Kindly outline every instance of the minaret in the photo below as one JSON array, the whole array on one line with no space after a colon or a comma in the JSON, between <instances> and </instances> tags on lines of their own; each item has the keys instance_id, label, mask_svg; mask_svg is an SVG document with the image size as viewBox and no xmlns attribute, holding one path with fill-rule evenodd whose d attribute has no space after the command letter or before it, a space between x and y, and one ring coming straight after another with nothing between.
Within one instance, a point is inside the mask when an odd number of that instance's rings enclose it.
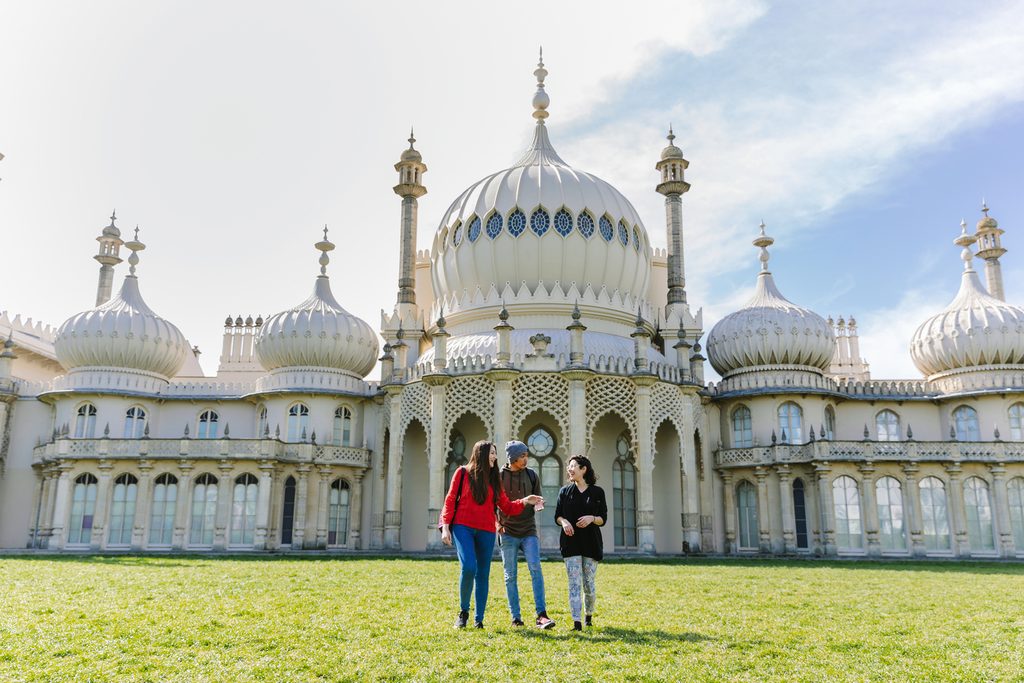
<instances>
[{"instance_id":1,"label":"minaret","mask_svg":"<svg viewBox=\"0 0 1024 683\"><path fill-rule=\"evenodd\" d=\"M656 188L657 192L665 196L668 264L668 291L667 302L669 311L677 305L686 305L682 215L682 195L690 189L690 185L684 179L684 172L689 162L684 158L683 153L674 143L675 136L670 125L668 137L669 145L663 149L660 160L655 167L661 174L661 181Z\"/></svg>"},{"instance_id":2,"label":"minaret","mask_svg":"<svg viewBox=\"0 0 1024 683\"><path fill-rule=\"evenodd\" d=\"M1003 283L999 258L1008 251L1001 246L1000 236L1005 231L1000 229L996 220L988 215L989 209L983 199L982 211L985 216L977 223L975 235L979 249L975 256L985 261L985 273L987 289L993 297L1005 301Z\"/></svg>"},{"instance_id":3,"label":"minaret","mask_svg":"<svg viewBox=\"0 0 1024 683\"><path fill-rule=\"evenodd\" d=\"M98 306L108 301L111 298L114 272L114 267L123 261L119 256L119 250L123 243L119 229L115 226L116 216L115 210L110 218L111 224L102 230L101 235L96 238L100 245L98 253L93 258L101 264L97 289L96 304Z\"/></svg>"},{"instance_id":4,"label":"minaret","mask_svg":"<svg viewBox=\"0 0 1024 683\"><path fill-rule=\"evenodd\" d=\"M399 285L396 310L402 316L416 303L415 294L415 266L418 198L426 194L427 190L422 183L422 176L427 170L420 153L414 149L415 138L411 129L409 140L409 148L402 153L400 160L394 167L399 174L399 183L392 190L402 198Z\"/></svg>"}]
</instances>

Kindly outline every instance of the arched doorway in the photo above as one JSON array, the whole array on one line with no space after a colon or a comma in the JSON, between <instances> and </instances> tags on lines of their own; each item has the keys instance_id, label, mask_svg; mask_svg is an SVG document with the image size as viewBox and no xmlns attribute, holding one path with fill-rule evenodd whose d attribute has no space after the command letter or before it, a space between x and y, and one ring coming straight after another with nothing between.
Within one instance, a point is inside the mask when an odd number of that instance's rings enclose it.
<instances>
[{"instance_id":1,"label":"arched doorway","mask_svg":"<svg viewBox=\"0 0 1024 683\"><path fill-rule=\"evenodd\" d=\"M596 421L592 431L592 441L588 456L591 460L598 478L598 483L604 490L609 510L609 520L602 529L605 551L636 549L639 539L634 540L630 532L635 523L639 500L638 476L634 478L631 498L628 476L617 482L613 478L617 459L620 472L625 473L621 442L623 437L628 445L627 461L632 455L634 439L626 421L616 413L610 411ZM616 483L619 484L620 499L616 500ZM616 542L617 535L621 543Z\"/></svg>"},{"instance_id":2,"label":"arched doorway","mask_svg":"<svg viewBox=\"0 0 1024 683\"><path fill-rule=\"evenodd\" d=\"M559 529L554 520L554 515L559 489L566 484L565 466L570 455L566 450L564 438L557 426L557 421L547 413L539 410L528 416L524 421L517 438L526 443L529 451L528 466L538 474L542 492L546 505L545 509L536 515L537 526L541 547L547 549L557 549L559 545Z\"/></svg>"},{"instance_id":3,"label":"arched doorway","mask_svg":"<svg viewBox=\"0 0 1024 683\"><path fill-rule=\"evenodd\" d=\"M676 554L683 551L683 478L681 445L678 433L670 420L664 420L656 432L654 446L653 498L655 541L656 552Z\"/></svg>"},{"instance_id":4,"label":"arched doorway","mask_svg":"<svg viewBox=\"0 0 1024 683\"><path fill-rule=\"evenodd\" d=\"M416 419L409 424L404 435L400 475L401 497L401 514L400 545L402 550L421 551L426 549L427 534L425 521L428 517L429 493L428 458L428 444L425 429Z\"/></svg>"}]
</instances>

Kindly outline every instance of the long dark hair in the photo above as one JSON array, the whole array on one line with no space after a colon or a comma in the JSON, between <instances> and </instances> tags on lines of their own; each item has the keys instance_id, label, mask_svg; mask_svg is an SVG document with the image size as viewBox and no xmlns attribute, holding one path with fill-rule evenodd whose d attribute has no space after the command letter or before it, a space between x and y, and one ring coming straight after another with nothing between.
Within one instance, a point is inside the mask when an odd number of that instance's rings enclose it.
<instances>
[{"instance_id":1,"label":"long dark hair","mask_svg":"<svg viewBox=\"0 0 1024 683\"><path fill-rule=\"evenodd\" d=\"M586 468L583 474L583 479L588 486L596 484L597 478L590 459L583 455L574 455L569 460L570 462L575 461L578 467Z\"/></svg>"},{"instance_id":2,"label":"long dark hair","mask_svg":"<svg viewBox=\"0 0 1024 683\"><path fill-rule=\"evenodd\" d=\"M492 467L490 461L490 454L493 444L485 440L481 440L474 445L467 468L472 496L476 503L482 505L486 500L488 486L492 489L494 500L498 501L500 484L499 471L496 464Z\"/></svg>"}]
</instances>

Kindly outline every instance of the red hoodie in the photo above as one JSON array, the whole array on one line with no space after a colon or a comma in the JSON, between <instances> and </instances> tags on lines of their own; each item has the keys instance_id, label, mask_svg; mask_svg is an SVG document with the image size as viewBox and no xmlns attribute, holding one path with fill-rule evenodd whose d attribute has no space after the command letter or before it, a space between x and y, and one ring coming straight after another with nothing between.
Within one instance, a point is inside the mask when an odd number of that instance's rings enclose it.
<instances>
[{"instance_id":1,"label":"red hoodie","mask_svg":"<svg viewBox=\"0 0 1024 683\"><path fill-rule=\"evenodd\" d=\"M464 467L458 467L449 487L441 514L441 524L459 524L480 530L494 532L496 527L495 505L493 501L493 489L488 485L486 500L481 504L477 503L472 494L468 470ZM508 498L503 489L499 488L500 496L497 505L506 516L518 516L525 508L525 504L520 500L513 501ZM462 490L457 510L455 510L455 502L461 478Z\"/></svg>"}]
</instances>

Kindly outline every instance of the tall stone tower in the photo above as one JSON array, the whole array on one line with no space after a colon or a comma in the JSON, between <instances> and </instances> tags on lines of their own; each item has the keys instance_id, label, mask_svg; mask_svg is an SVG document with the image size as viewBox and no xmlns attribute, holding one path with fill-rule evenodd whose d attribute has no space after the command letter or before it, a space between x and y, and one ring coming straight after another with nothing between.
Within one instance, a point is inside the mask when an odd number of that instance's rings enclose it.
<instances>
[{"instance_id":1,"label":"tall stone tower","mask_svg":"<svg viewBox=\"0 0 1024 683\"><path fill-rule=\"evenodd\" d=\"M422 184L422 176L427 170L420 153L414 148L415 138L410 130L409 148L402 153L399 162L394 165L399 174L399 183L393 188L394 192L402 198L399 281L396 311L401 318L412 312L416 304L415 293L415 268L418 210L418 198L426 194L428 189Z\"/></svg>"},{"instance_id":2,"label":"tall stone tower","mask_svg":"<svg viewBox=\"0 0 1024 683\"><path fill-rule=\"evenodd\" d=\"M1008 251L1001 246L1000 236L1005 232L1000 229L996 220L988 215L989 209L983 199L982 211L984 216L976 225L976 241L978 245L977 257L983 259L985 263L985 272L987 289L993 297L1005 301L1003 283L999 258Z\"/></svg>"},{"instance_id":3,"label":"tall stone tower","mask_svg":"<svg viewBox=\"0 0 1024 683\"><path fill-rule=\"evenodd\" d=\"M101 234L96 239L99 243L99 251L93 258L101 264L97 290L96 303L97 307L109 300L112 293L114 267L123 261L119 256L119 249L124 244L120 231L115 224L117 211L113 211L110 224L102 230Z\"/></svg>"},{"instance_id":4,"label":"tall stone tower","mask_svg":"<svg viewBox=\"0 0 1024 683\"><path fill-rule=\"evenodd\" d=\"M667 241L668 291L667 301L669 312L676 306L686 304L682 217L682 195L690 189L690 185L684 179L684 172L690 163L684 158L682 150L674 145L675 136L671 127L667 138L670 144L662 150L660 161L655 165L661 176L661 181L656 188L657 192L665 196Z\"/></svg>"}]
</instances>

